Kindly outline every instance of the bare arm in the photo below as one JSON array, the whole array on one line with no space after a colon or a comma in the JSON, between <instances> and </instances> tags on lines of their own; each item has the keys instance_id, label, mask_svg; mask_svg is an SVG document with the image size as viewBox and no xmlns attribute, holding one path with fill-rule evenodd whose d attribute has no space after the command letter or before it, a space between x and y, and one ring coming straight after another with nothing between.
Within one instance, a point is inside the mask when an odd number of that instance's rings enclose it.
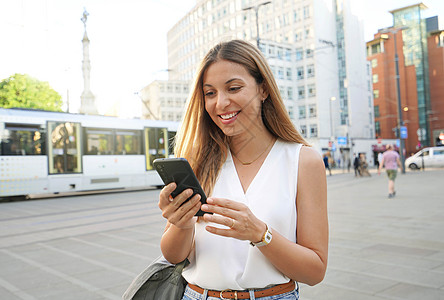
<instances>
[{"instance_id":1,"label":"bare arm","mask_svg":"<svg viewBox=\"0 0 444 300\"><path fill-rule=\"evenodd\" d=\"M322 281L326 271L328 251L328 229L327 206L326 179L323 161L316 151L307 147L303 147L300 154L298 178L298 192L296 201L297 211L297 244L280 235L277 231L273 230L273 238L270 244L258 248L276 268L288 277L294 280L312 285L316 284ZM231 219L235 220L235 226L231 229L224 229L207 226L207 230L212 233L255 242L260 241L265 231L265 223L255 217L245 205L230 200L217 198L207 198L209 205L203 205L202 209L222 216L212 215L205 215L204 220L229 226L233 224Z\"/></svg>"},{"instance_id":2,"label":"bare arm","mask_svg":"<svg viewBox=\"0 0 444 300\"><path fill-rule=\"evenodd\" d=\"M168 220L164 233L161 239L161 250L164 257L171 263L178 263L187 258L192 248L194 239L194 226L197 219L194 215L199 209L201 205L200 200L200 195L196 194L191 200L183 204L184 201L192 195L192 190L188 189L183 192L173 199L170 199L170 193L175 190L176 185L173 183L166 186L161 192L159 198L159 207L162 211L162 216Z\"/></svg>"},{"instance_id":3,"label":"bare arm","mask_svg":"<svg viewBox=\"0 0 444 300\"><path fill-rule=\"evenodd\" d=\"M258 248L263 252L272 263L276 267L287 276L297 281L313 285L322 281L326 272L328 252L328 230L326 177L323 169L323 165L318 153L311 148L303 147L300 154L298 178L298 190L296 202L297 210L297 244L293 243L277 233L273 233L273 238L271 243L267 246Z\"/></svg>"}]
</instances>

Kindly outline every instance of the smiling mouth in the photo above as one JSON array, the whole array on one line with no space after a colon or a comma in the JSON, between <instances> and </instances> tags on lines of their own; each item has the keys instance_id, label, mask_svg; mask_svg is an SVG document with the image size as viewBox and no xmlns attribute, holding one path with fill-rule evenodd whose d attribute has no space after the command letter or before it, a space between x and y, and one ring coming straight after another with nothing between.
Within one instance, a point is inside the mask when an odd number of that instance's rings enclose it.
<instances>
[{"instance_id":1,"label":"smiling mouth","mask_svg":"<svg viewBox=\"0 0 444 300\"><path fill-rule=\"evenodd\" d=\"M230 114L219 115L220 118L224 120L228 120L238 115L240 111L236 111L238 112L228 113Z\"/></svg>"}]
</instances>

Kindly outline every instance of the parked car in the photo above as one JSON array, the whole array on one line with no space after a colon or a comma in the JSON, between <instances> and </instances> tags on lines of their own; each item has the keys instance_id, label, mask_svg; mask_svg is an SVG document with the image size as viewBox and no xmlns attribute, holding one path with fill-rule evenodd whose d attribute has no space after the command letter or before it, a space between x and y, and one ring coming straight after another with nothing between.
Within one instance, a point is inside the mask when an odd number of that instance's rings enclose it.
<instances>
[{"instance_id":1,"label":"parked car","mask_svg":"<svg viewBox=\"0 0 444 300\"><path fill-rule=\"evenodd\" d=\"M427 168L428 167L444 167L444 147L429 147L423 149L411 156L405 160L405 166L413 170L417 170L423 167Z\"/></svg>"}]
</instances>

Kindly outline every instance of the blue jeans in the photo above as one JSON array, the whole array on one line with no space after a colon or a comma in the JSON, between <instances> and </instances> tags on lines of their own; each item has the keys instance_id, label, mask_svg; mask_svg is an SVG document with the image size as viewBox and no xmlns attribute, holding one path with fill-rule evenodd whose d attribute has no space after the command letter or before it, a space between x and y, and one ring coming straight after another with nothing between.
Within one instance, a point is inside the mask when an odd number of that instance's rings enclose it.
<instances>
[{"instance_id":1,"label":"blue jeans","mask_svg":"<svg viewBox=\"0 0 444 300\"><path fill-rule=\"evenodd\" d=\"M254 295L254 290L250 290L250 299L253 300L298 300L299 298L299 290L298 285L297 285L295 290L285 293L277 295L266 297L255 298ZM193 290L187 286L183 297L182 300L220 300L220 298L214 297L210 297L206 295L207 290L204 291L204 294L201 294Z\"/></svg>"}]
</instances>

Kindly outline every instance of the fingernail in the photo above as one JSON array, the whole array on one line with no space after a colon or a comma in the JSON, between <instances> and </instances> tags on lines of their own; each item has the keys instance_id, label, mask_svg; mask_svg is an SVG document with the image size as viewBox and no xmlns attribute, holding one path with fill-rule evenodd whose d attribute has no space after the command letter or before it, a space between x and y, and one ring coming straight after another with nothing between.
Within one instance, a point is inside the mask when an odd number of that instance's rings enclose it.
<instances>
[{"instance_id":1,"label":"fingernail","mask_svg":"<svg viewBox=\"0 0 444 300\"><path fill-rule=\"evenodd\" d=\"M213 203L213 199L211 198L207 198L207 203L211 203L209 204Z\"/></svg>"},{"instance_id":2,"label":"fingernail","mask_svg":"<svg viewBox=\"0 0 444 300\"><path fill-rule=\"evenodd\" d=\"M203 204L201 207L202 210L208 210L209 207L207 206L209 205Z\"/></svg>"}]
</instances>

